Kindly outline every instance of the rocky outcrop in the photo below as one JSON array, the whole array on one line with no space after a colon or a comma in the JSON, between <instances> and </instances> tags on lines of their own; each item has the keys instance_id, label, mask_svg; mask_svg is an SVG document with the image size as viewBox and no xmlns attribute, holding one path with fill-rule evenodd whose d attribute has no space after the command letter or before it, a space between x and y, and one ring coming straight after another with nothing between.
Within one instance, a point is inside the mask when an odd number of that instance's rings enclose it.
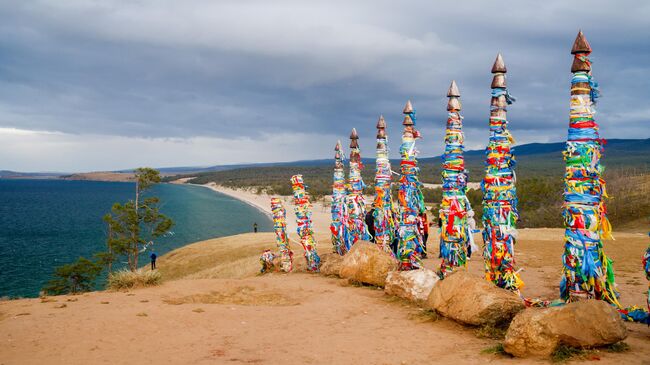
<instances>
[{"instance_id":1,"label":"rocky outcrop","mask_svg":"<svg viewBox=\"0 0 650 365\"><path fill-rule=\"evenodd\" d=\"M389 254L381 250L374 244L364 241L358 241L344 257L342 263L340 271L340 276L358 282L383 287L385 284L388 273L397 269L397 261Z\"/></svg>"},{"instance_id":2,"label":"rocky outcrop","mask_svg":"<svg viewBox=\"0 0 650 365\"><path fill-rule=\"evenodd\" d=\"M321 256L321 260L320 273L327 276L339 276L341 267L343 261L343 257L335 253L328 253Z\"/></svg>"},{"instance_id":3,"label":"rocky outcrop","mask_svg":"<svg viewBox=\"0 0 650 365\"><path fill-rule=\"evenodd\" d=\"M614 307L603 301L597 300L587 300L568 304L563 306L547 308L528 308L517 315L512 322L507 332L504 344L504 350L517 357L538 356L549 356L562 344L573 347L584 348L601 346L616 343L626 338L627 334L625 325L619 314Z\"/></svg>"},{"instance_id":4,"label":"rocky outcrop","mask_svg":"<svg viewBox=\"0 0 650 365\"><path fill-rule=\"evenodd\" d=\"M434 286L439 280L438 276L434 271L427 269L418 269L420 270L400 271L393 271L388 273L385 286L385 293L391 295L397 296L412 301L426 301Z\"/></svg>"},{"instance_id":5,"label":"rocky outcrop","mask_svg":"<svg viewBox=\"0 0 650 365\"><path fill-rule=\"evenodd\" d=\"M433 288L425 304L426 308L433 309L444 316L465 324L480 326L487 325L496 326L506 324L520 311L524 309L524 304L519 296L507 290L499 288L482 278L471 275L464 270L460 270L439 281Z\"/></svg>"}]
</instances>

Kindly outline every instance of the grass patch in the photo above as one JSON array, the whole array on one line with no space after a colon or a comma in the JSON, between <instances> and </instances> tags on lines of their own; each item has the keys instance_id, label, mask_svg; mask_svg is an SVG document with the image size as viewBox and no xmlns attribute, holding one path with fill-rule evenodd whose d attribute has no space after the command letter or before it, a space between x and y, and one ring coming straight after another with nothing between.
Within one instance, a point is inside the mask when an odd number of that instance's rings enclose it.
<instances>
[{"instance_id":1,"label":"grass patch","mask_svg":"<svg viewBox=\"0 0 650 365\"><path fill-rule=\"evenodd\" d=\"M616 343L605 346L604 349L605 351L613 353L621 353L629 351L631 349L629 345L625 342L621 341Z\"/></svg>"},{"instance_id":2,"label":"grass patch","mask_svg":"<svg viewBox=\"0 0 650 365\"><path fill-rule=\"evenodd\" d=\"M159 271L155 270L151 271L147 271L140 269L134 272L127 270L122 270L112 273L109 275L107 287L112 290L120 290L141 287L155 286L160 284L162 281L162 277Z\"/></svg>"},{"instance_id":3,"label":"grass patch","mask_svg":"<svg viewBox=\"0 0 650 365\"><path fill-rule=\"evenodd\" d=\"M438 321L441 317L435 310L427 309L419 309L418 311L409 313L409 319L414 320L421 322L433 322Z\"/></svg>"},{"instance_id":4,"label":"grass patch","mask_svg":"<svg viewBox=\"0 0 650 365\"><path fill-rule=\"evenodd\" d=\"M511 357L511 355L510 355L506 352L502 343L499 343L495 345L481 350L482 355L483 354L490 354L504 356Z\"/></svg>"},{"instance_id":5,"label":"grass patch","mask_svg":"<svg viewBox=\"0 0 650 365\"><path fill-rule=\"evenodd\" d=\"M496 325L498 326L492 325L485 325L476 329L475 330L475 335L480 338L486 338L500 340L504 340L507 330L508 326Z\"/></svg>"},{"instance_id":6,"label":"grass patch","mask_svg":"<svg viewBox=\"0 0 650 365\"><path fill-rule=\"evenodd\" d=\"M570 360L582 360L586 359L587 355L591 354L592 351L579 348L572 347L562 344L561 343L551 355L552 362L557 363L561 363L566 362Z\"/></svg>"}]
</instances>

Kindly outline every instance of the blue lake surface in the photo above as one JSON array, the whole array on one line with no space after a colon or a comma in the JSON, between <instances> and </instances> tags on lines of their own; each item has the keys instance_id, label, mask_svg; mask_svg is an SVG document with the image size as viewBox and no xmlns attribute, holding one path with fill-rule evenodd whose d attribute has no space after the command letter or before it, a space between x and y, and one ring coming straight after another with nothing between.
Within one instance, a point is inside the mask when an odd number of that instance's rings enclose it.
<instances>
[{"instance_id":1,"label":"blue lake surface","mask_svg":"<svg viewBox=\"0 0 650 365\"><path fill-rule=\"evenodd\" d=\"M106 229L102 218L115 202L124 202L134 198L135 183L51 180L0 180L0 297L35 297L47 281L51 279L54 267L75 261L79 256L91 257L94 253L105 250ZM174 220L173 235L159 238L152 248L159 256L174 249L197 241L252 231L253 222L257 222L261 231L272 231L272 223L269 217L255 208L245 203L203 187L184 185L160 184L152 188L150 193L161 198L161 211ZM141 263L147 263L150 250L141 255Z\"/></svg>"}]
</instances>

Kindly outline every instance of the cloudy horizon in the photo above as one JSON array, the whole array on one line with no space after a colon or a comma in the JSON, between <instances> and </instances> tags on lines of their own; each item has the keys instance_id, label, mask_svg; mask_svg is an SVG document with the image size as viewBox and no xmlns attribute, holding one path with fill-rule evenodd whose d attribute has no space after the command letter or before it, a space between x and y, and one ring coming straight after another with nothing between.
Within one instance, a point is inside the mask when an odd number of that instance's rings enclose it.
<instances>
[{"instance_id":1,"label":"cloudy horizon","mask_svg":"<svg viewBox=\"0 0 650 365\"><path fill-rule=\"evenodd\" d=\"M650 113L650 3L642 1L592 1L578 10L575 3L560 1L445 2L409 1L396 3L387 1L183 1L162 0L118 1L45 0L20 2L0 1L0 170L73 172L126 169L141 166L199 166L330 158L337 138L345 143L352 127L358 128L363 157L374 157L375 122L381 113L386 117L393 158L399 147L402 107L409 98L418 112L418 127L424 138L417 143L423 158L442 153L446 112L446 91L453 78L461 90L467 149L481 149L487 144L491 70L497 51L502 53L508 68L508 86L518 101L509 108L510 128L518 143L563 141L567 135L571 48L578 29L582 29L593 48L593 73L603 92L595 115L604 138L648 138Z\"/></svg>"}]
</instances>

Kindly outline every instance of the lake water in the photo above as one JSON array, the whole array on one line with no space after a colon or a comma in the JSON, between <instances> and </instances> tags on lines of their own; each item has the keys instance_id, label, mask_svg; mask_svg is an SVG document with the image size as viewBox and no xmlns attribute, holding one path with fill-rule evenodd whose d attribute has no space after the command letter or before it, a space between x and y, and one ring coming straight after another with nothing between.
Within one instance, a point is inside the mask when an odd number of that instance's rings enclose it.
<instances>
[{"instance_id":1,"label":"lake water","mask_svg":"<svg viewBox=\"0 0 650 365\"><path fill-rule=\"evenodd\" d=\"M96 252L105 250L106 229L102 218L115 202L124 202L133 198L135 183L51 180L0 180L0 297L35 297L50 278L55 267L75 261L79 256L91 257ZM272 231L272 223L269 217L250 205L202 187L183 185L161 184L154 187L150 193L161 198L161 211L174 220L173 234L157 240L153 248L159 256L174 249L197 241L252 231L253 222L257 222L261 231ZM147 263L150 250L141 255L141 263Z\"/></svg>"}]
</instances>

